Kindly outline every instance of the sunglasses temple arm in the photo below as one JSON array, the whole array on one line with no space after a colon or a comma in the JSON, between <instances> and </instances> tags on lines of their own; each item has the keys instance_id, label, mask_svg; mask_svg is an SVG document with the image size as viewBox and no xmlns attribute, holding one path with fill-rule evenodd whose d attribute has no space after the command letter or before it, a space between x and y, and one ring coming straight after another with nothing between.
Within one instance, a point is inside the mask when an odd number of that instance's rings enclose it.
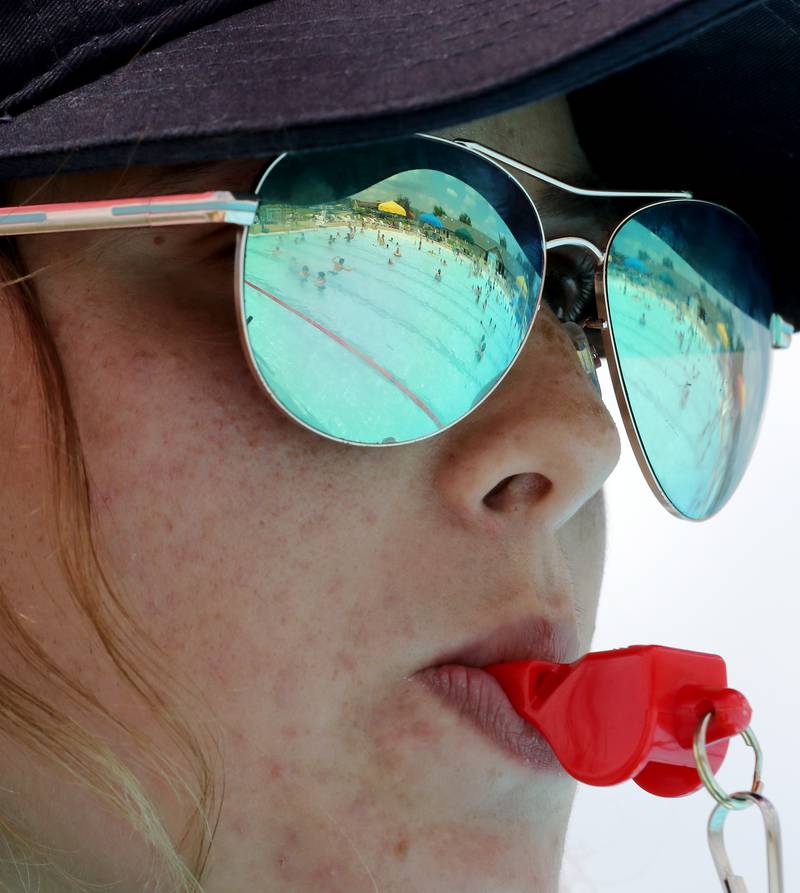
<instances>
[{"instance_id":1,"label":"sunglasses temple arm","mask_svg":"<svg viewBox=\"0 0 800 893\"><path fill-rule=\"evenodd\" d=\"M63 231L80 231L166 225L226 223L248 226L255 222L258 200L256 196L225 191L211 191L197 194L168 195L71 203L60 203L0 208L0 235L16 235Z\"/></svg>"}]
</instances>

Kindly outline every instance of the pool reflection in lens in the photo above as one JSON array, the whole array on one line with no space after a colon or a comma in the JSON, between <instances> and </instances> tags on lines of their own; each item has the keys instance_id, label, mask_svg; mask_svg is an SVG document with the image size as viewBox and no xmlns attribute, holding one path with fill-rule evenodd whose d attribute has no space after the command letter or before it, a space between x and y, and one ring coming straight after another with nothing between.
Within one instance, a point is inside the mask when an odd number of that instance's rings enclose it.
<instances>
[{"instance_id":1,"label":"pool reflection in lens","mask_svg":"<svg viewBox=\"0 0 800 893\"><path fill-rule=\"evenodd\" d=\"M618 368L642 450L662 492L680 515L699 520L715 514L727 501L741 479L751 456L762 415L771 361L769 322L772 311L772 299L761 251L755 235L739 217L724 208L706 202L681 200L658 203L633 214L616 231L609 246L605 276L608 321L615 347Z\"/></svg>"},{"instance_id":2,"label":"pool reflection in lens","mask_svg":"<svg viewBox=\"0 0 800 893\"><path fill-rule=\"evenodd\" d=\"M328 437L361 444L401 443L425 438L455 423L487 397L507 372L527 337L538 305L544 268L544 241L539 218L524 190L501 168L467 150L433 138L417 136L368 146L286 155L269 168L257 190L261 204L245 241L240 309L250 361L274 399L303 424Z\"/></svg>"}]
</instances>

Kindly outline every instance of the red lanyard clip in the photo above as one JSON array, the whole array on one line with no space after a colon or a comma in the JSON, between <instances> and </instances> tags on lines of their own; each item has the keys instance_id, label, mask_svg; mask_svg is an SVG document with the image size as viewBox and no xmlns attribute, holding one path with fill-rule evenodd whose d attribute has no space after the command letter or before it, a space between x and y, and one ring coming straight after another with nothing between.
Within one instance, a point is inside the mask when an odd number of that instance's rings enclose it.
<instances>
[{"instance_id":1,"label":"red lanyard clip","mask_svg":"<svg viewBox=\"0 0 800 893\"><path fill-rule=\"evenodd\" d=\"M728 739L748 727L752 710L742 693L727 687L725 661L718 655L655 645L636 645L607 651L588 653L570 665L533 660L494 664L483 668L498 680L517 712L542 732L566 771L579 781L597 786L613 785L631 778L642 788L655 795L670 797L687 795L702 786L693 754L693 735L704 715L713 713L706 734L707 754L712 769L716 774L727 752Z\"/></svg>"}]
</instances>

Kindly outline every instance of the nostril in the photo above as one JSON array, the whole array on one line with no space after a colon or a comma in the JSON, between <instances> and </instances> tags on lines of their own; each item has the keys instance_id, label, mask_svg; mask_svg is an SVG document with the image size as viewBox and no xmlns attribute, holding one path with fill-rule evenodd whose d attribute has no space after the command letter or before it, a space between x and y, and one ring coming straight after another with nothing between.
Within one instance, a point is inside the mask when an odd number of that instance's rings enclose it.
<instances>
[{"instance_id":1,"label":"nostril","mask_svg":"<svg viewBox=\"0 0 800 893\"><path fill-rule=\"evenodd\" d=\"M524 473L510 476L503 479L483 498L483 503L490 509L500 511L507 511L513 509L518 504L525 505L535 502L547 494L552 487L552 482L546 477L537 473Z\"/></svg>"}]
</instances>

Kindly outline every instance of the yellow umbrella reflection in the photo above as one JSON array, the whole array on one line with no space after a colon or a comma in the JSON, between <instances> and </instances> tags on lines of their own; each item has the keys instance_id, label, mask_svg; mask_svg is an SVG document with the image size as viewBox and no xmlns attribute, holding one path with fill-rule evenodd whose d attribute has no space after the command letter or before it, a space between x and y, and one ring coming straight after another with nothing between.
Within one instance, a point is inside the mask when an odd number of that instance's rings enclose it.
<instances>
[{"instance_id":1,"label":"yellow umbrella reflection","mask_svg":"<svg viewBox=\"0 0 800 893\"><path fill-rule=\"evenodd\" d=\"M522 275L518 275L515 280L516 284L517 284L524 295L527 296L528 294L528 287L525 279Z\"/></svg>"},{"instance_id":2,"label":"yellow umbrella reflection","mask_svg":"<svg viewBox=\"0 0 800 893\"><path fill-rule=\"evenodd\" d=\"M396 202L390 200L378 204L378 211L396 214L402 216L407 216L404 208Z\"/></svg>"},{"instance_id":3,"label":"yellow umbrella reflection","mask_svg":"<svg viewBox=\"0 0 800 893\"><path fill-rule=\"evenodd\" d=\"M726 350L729 348L729 338L727 330L725 326L722 322L718 322L716 328Z\"/></svg>"}]
</instances>

